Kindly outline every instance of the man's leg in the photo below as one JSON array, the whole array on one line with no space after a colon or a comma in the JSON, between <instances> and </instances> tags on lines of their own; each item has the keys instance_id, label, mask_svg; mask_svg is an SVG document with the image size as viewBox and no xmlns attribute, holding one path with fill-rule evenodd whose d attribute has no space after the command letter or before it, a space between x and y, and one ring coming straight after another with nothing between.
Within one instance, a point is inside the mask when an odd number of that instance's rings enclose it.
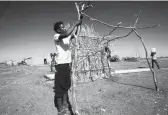
<instances>
[{"instance_id":1,"label":"man's leg","mask_svg":"<svg viewBox=\"0 0 168 115\"><path fill-rule=\"evenodd\" d=\"M62 97L55 97L55 100L54 100L56 108L57 108L58 112L61 112L63 110L63 106L62 99L63 101Z\"/></svg>"},{"instance_id":2,"label":"man's leg","mask_svg":"<svg viewBox=\"0 0 168 115\"><path fill-rule=\"evenodd\" d=\"M61 112L63 109L63 95L62 90L60 84L60 80L61 76L60 71L60 67L58 64L56 67L55 65L55 69L58 71L56 72L55 73L54 88L55 95L54 99L55 107L57 108L58 112Z\"/></svg>"},{"instance_id":3,"label":"man's leg","mask_svg":"<svg viewBox=\"0 0 168 115\"><path fill-rule=\"evenodd\" d=\"M63 64L61 65L60 66L59 71L59 75L57 80L56 82L60 81L59 82L59 85L60 83L59 87L56 87L60 90L62 97L62 99L60 103L61 109L61 111L62 109L61 114L70 115L70 113L68 107L68 90L70 87L70 77L69 64Z\"/></svg>"},{"instance_id":4,"label":"man's leg","mask_svg":"<svg viewBox=\"0 0 168 115\"><path fill-rule=\"evenodd\" d=\"M157 61L158 60L155 60L156 66L157 64L158 69L160 69L159 65Z\"/></svg>"},{"instance_id":5,"label":"man's leg","mask_svg":"<svg viewBox=\"0 0 168 115\"><path fill-rule=\"evenodd\" d=\"M65 81L67 81L63 83L65 83L64 86L65 91L64 89L65 92L63 96L63 107L65 110L66 115L70 115L71 114L72 115L70 111L70 110L69 106L70 108L68 101L69 101L68 98L68 91L71 85L71 80L70 75L71 77L71 73L70 69L71 71L70 67L71 68L70 64L65 64L64 68L65 66L64 71L64 76L63 74L64 78ZM66 70L66 74L65 72Z\"/></svg>"},{"instance_id":6,"label":"man's leg","mask_svg":"<svg viewBox=\"0 0 168 115\"><path fill-rule=\"evenodd\" d=\"M63 106L64 108L68 108L68 92L64 94L63 97Z\"/></svg>"}]
</instances>

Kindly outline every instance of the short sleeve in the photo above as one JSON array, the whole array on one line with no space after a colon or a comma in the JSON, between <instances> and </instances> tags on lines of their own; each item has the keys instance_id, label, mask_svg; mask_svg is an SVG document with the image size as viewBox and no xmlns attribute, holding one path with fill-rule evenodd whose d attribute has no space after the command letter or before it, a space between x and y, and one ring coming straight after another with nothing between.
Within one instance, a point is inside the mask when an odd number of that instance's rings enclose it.
<instances>
[{"instance_id":1,"label":"short sleeve","mask_svg":"<svg viewBox=\"0 0 168 115\"><path fill-rule=\"evenodd\" d=\"M54 36L54 40L57 41L59 41L59 38L60 34L55 34Z\"/></svg>"}]
</instances>

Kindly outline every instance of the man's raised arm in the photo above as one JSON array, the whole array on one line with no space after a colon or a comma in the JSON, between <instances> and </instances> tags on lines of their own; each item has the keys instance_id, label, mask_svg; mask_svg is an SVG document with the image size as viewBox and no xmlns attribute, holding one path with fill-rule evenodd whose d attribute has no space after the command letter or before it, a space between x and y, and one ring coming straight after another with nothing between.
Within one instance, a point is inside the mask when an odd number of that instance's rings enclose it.
<instances>
[{"instance_id":1,"label":"man's raised arm","mask_svg":"<svg viewBox=\"0 0 168 115\"><path fill-rule=\"evenodd\" d=\"M82 21L83 20L77 20L74 25L69 28L65 33L61 34L60 35L58 39L61 40L64 38L65 38L72 34L72 33L76 26L80 25Z\"/></svg>"}]
</instances>

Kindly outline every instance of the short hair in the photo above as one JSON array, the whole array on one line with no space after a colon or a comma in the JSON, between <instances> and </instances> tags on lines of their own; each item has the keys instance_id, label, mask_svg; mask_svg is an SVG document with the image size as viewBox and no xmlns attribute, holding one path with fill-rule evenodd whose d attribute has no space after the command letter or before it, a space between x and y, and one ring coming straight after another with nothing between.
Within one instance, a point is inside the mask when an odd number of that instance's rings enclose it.
<instances>
[{"instance_id":1,"label":"short hair","mask_svg":"<svg viewBox=\"0 0 168 115\"><path fill-rule=\"evenodd\" d=\"M63 22L61 21L59 21L54 24L54 28L53 28L56 33L59 28L62 23L63 25Z\"/></svg>"}]
</instances>

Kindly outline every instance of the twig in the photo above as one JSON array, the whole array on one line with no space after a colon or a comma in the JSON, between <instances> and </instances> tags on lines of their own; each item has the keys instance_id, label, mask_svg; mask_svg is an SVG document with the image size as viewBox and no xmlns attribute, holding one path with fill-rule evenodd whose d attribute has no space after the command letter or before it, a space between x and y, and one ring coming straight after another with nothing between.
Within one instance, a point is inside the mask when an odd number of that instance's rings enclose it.
<instances>
[{"instance_id":1,"label":"twig","mask_svg":"<svg viewBox=\"0 0 168 115\"><path fill-rule=\"evenodd\" d=\"M136 26L138 22L140 13L142 12L140 11L138 15L135 16L137 17L133 27L136 28Z\"/></svg>"},{"instance_id":2,"label":"twig","mask_svg":"<svg viewBox=\"0 0 168 115\"><path fill-rule=\"evenodd\" d=\"M107 41L107 44L112 41L116 41L114 40L127 37L133 32L133 28L129 33L123 36L118 36L114 38Z\"/></svg>"},{"instance_id":3,"label":"twig","mask_svg":"<svg viewBox=\"0 0 168 115\"><path fill-rule=\"evenodd\" d=\"M157 25L156 25L148 27L139 27L136 29L146 29L150 28L159 27L161 25L159 24Z\"/></svg>"},{"instance_id":4,"label":"twig","mask_svg":"<svg viewBox=\"0 0 168 115\"><path fill-rule=\"evenodd\" d=\"M112 33L113 32L118 28L121 23L122 22L118 23L117 27L114 27L109 33L104 35L102 39L104 40L105 37L111 35Z\"/></svg>"}]
</instances>

